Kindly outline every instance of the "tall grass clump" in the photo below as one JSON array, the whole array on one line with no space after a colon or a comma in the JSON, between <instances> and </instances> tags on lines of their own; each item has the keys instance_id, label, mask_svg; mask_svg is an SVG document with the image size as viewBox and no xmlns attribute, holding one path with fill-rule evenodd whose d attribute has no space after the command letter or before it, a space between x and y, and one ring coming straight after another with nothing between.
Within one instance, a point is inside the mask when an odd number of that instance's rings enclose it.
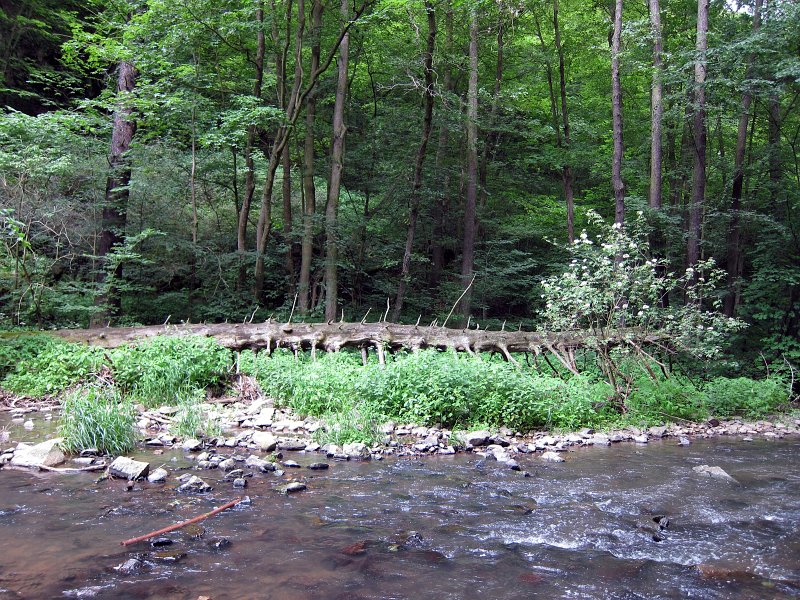
<instances>
[{"instance_id":1,"label":"tall grass clump","mask_svg":"<svg viewBox=\"0 0 800 600\"><path fill-rule=\"evenodd\" d=\"M221 434L221 428L214 416L204 409L203 402L205 396L204 391L196 388L186 388L179 391L176 397L178 411L171 427L173 433L181 437L188 438L208 436L213 437Z\"/></svg>"},{"instance_id":2,"label":"tall grass clump","mask_svg":"<svg viewBox=\"0 0 800 600\"><path fill-rule=\"evenodd\" d=\"M181 337L159 337L131 347L118 348L110 353L115 381L120 390L132 399L150 407L173 402L182 392L218 385L231 369L231 352L211 339L198 336Z\"/></svg>"},{"instance_id":3,"label":"tall grass clump","mask_svg":"<svg viewBox=\"0 0 800 600\"><path fill-rule=\"evenodd\" d=\"M99 387L86 386L75 388L66 394L63 401L63 410L59 426L60 434L64 439L63 448L70 453L78 453L85 449L94 448L103 453L114 455L124 454L134 448L136 439L135 420L135 412L130 402L122 399L118 392L107 386Z\"/></svg>"}]
</instances>

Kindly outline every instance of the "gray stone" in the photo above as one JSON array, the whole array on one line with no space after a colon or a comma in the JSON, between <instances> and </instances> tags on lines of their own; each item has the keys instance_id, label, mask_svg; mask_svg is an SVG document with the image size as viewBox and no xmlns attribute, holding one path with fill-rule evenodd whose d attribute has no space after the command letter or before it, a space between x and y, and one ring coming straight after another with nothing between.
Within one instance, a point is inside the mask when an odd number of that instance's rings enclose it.
<instances>
[{"instance_id":1,"label":"gray stone","mask_svg":"<svg viewBox=\"0 0 800 600\"><path fill-rule=\"evenodd\" d=\"M10 461L12 465L26 467L35 467L39 466L54 467L65 462L66 456L59 446L64 438L56 438L33 445L22 443L18 444Z\"/></svg>"},{"instance_id":2,"label":"gray stone","mask_svg":"<svg viewBox=\"0 0 800 600\"><path fill-rule=\"evenodd\" d=\"M637 443L644 444L648 443L648 436L645 434L640 434L642 435L637 435L633 437L633 441Z\"/></svg>"},{"instance_id":3,"label":"gray stone","mask_svg":"<svg viewBox=\"0 0 800 600\"><path fill-rule=\"evenodd\" d=\"M308 465L307 468L313 470L325 470L329 469L329 467L328 463L320 462L316 462Z\"/></svg>"},{"instance_id":4,"label":"gray stone","mask_svg":"<svg viewBox=\"0 0 800 600\"><path fill-rule=\"evenodd\" d=\"M250 455L245 461L245 464L249 467L257 469L262 472L266 472L275 471L276 467L274 463L260 458L254 455Z\"/></svg>"},{"instance_id":5,"label":"gray stone","mask_svg":"<svg viewBox=\"0 0 800 600\"><path fill-rule=\"evenodd\" d=\"M236 488L245 488L247 485L247 481L244 477L240 477L233 480L233 487Z\"/></svg>"},{"instance_id":6,"label":"gray stone","mask_svg":"<svg viewBox=\"0 0 800 600\"><path fill-rule=\"evenodd\" d=\"M680 437L679 440L678 445L683 446L687 446L691 445L691 442L689 438L685 437Z\"/></svg>"},{"instance_id":7,"label":"gray stone","mask_svg":"<svg viewBox=\"0 0 800 600\"><path fill-rule=\"evenodd\" d=\"M552 451L548 451L541 454L541 459L546 461L553 462L565 462L565 459L556 452Z\"/></svg>"},{"instance_id":8,"label":"gray stone","mask_svg":"<svg viewBox=\"0 0 800 600\"><path fill-rule=\"evenodd\" d=\"M166 481L168 473L165 469L159 467L149 474L147 478L148 482L153 483L162 483Z\"/></svg>"},{"instance_id":9,"label":"gray stone","mask_svg":"<svg viewBox=\"0 0 800 600\"><path fill-rule=\"evenodd\" d=\"M305 446L304 451L309 452L315 452L319 451L321 447L319 443L313 442L310 443Z\"/></svg>"},{"instance_id":10,"label":"gray stone","mask_svg":"<svg viewBox=\"0 0 800 600\"><path fill-rule=\"evenodd\" d=\"M274 409L266 409L253 418L251 420L252 426L256 428L265 428L273 426L273 421Z\"/></svg>"},{"instance_id":11,"label":"gray stone","mask_svg":"<svg viewBox=\"0 0 800 600\"><path fill-rule=\"evenodd\" d=\"M667 434L667 427L663 426L655 426L648 429L648 433L654 437L660 438Z\"/></svg>"},{"instance_id":12,"label":"gray stone","mask_svg":"<svg viewBox=\"0 0 800 600\"><path fill-rule=\"evenodd\" d=\"M693 471L701 475L713 478L725 480L734 483L738 483L738 481L721 468L717 466L702 465L700 466L693 467Z\"/></svg>"},{"instance_id":13,"label":"gray stone","mask_svg":"<svg viewBox=\"0 0 800 600\"><path fill-rule=\"evenodd\" d=\"M187 480L178 487L176 491L183 492L197 492L201 493L210 491L213 488L197 476L190 476Z\"/></svg>"},{"instance_id":14,"label":"gray stone","mask_svg":"<svg viewBox=\"0 0 800 600\"><path fill-rule=\"evenodd\" d=\"M219 468L225 471L229 471L233 470L236 466L236 462L231 457L222 461L218 464L218 468Z\"/></svg>"},{"instance_id":15,"label":"gray stone","mask_svg":"<svg viewBox=\"0 0 800 600\"><path fill-rule=\"evenodd\" d=\"M136 480L148 476L150 465L146 462L138 461L122 456L115 459L109 466L109 473L113 476L130 480Z\"/></svg>"},{"instance_id":16,"label":"gray stone","mask_svg":"<svg viewBox=\"0 0 800 600\"><path fill-rule=\"evenodd\" d=\"M295 461L291 460L286 460L282 461L282 466L289 468L300 468L301 466L300 464Z\"/></svg>"},{"instance_id":17,"label":"gray stone","mask_svg":"<svg viewBox=\"0 0 800 600\"><path fill-rule=\"evenodd\" d=\"M478 431L474 431L464 434L463 438L465 443L468 448L478 447L487 445L491 436L490 432L483 430Z\"/></svg>"},{"instance_id":18,"label":"gray stone","mask_svg":"<svg viewBox=\"0 0 800 600\"><path fill-rule=\"evenodd\" d=\"M388 435L391 434L395 431L396 425L394 422L388 422L380 426L379 431L384 434Z\"/></svg>"},{"instance_id":19,"label":"gray stone","mask_svg":"<svg viewBox=\"0 0 800 600\"><path fill-rule=\"evenodd\" d=\"M371 455L369 448L365 444L358 442L344 445L343 448L343 453L348 457L362 460L369 459Z\"/></svg>"},{"instance_id":20,"label":"gray stone","mask_svg":"<svg viewBox=\"0 0 800 600\"><path fill-rule=\"evenodd\" d=\"M307 442L302 440L289 438L282 438L277 440L277 444L278 448L282 450L293 451L300 451L305 449Z\"/></svg>"},{"instance_id":21,"label":"gray stone","mask_svg":"<svg viewBox=\"0 0 800 600\"><path fill-rule=\"evenodd\" d=\"M453 455L457 452L453 446L448 446L445 448L439 448L438 453L444 455Z\"/></svg>"},{"instance_id":22,"label":"gray stone","mask_svg":"<svg viewBox=\"0 0 800 600\"><path fill-rule=\"evenodd\" d=\"M203 445L202 441L194 438L191 438L184 441L182 445L183 450L190 451L197 451L202 449Z\"/></svg>"},{"instance_id":23,"label":"gray stone","mask_svg":"<svg viewBox=\"0 0 800 600\"><path fill-rule=\"evenodd\" d=\"M607 435L599 433L595 433L590 439L589 437L588 443L597 446L611 446L611 441Z\"/></svg>"},{"instance_id":24,"label":"gray stone","mask_svg":"<svg viewBox=\"0 0 800 600\"><path fill-rule=\"evenodd\" d=\"M298 492L307 489L306 484L301 482L292 482L280 487L277 490L284 494L289 494Z\"/></svg>"}]
</instances>

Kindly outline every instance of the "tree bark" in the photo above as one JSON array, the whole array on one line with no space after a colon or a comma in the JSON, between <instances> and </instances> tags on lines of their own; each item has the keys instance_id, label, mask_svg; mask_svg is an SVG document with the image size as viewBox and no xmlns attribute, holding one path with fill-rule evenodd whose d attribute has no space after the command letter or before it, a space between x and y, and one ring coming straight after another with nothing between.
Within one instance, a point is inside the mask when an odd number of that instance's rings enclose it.
<instances>
[{"instance_id":1,"label":"tree bark","mask_svg":"<svg viewBox=\"0 0 800 600\"><path fill-rule=\"evenodd\" d=\"M256 187L254 161L252 156L257 130L255 125L248 125L247 134L244 152L245 164L245 193L237 217L237 251L239 255L239 287L244 287L246 276L245 254L247 250L247 228L250 210ZM257 48L255 58L255 81L253 89L253 97L260 101L262 93L265 51L264 13L262 0L259 4L255 14L257 26Z\"/></svg>"},{"instance_id":2,"label":"tree bark","mask_svg":"<svg viewBox=\"0 0 800 600\"><path fill-rule=\"evenodd\" d=\"M649 0L650 21L653 38L653 69L651 95L651 149L649 199L649 207L655 210L660 210L662 205L662 132L663 110L663 40L659 0Z\"/></svg>"},{"instance_id":3,"label":"tree bark","mask_svg":"<svg viewBox=\"0 0 800 600\"><path fill-rule=\"evenodd\" d=\"M702 234L702 219L706 179L706 145L705 100L706 62L709 0L698 0L696 49L697 57L695 64L693 131L694 142L693 146L694 158L692 181L692 196L689 214L689 225L687 255L687 262L689 267L693 267L700 261L700 246ZM694 278L698 277L696 272Z\"/></svg>"},{"instance_id":4,"label":"tree bark","mask_svg":"<svg viewBox=\"0 0 800 600\"><path fill-rule=\"evenodd\" d=\"M465 291L461 303L461 312L467 320L471 313L471 300L472 292L471 285L473 278L475 237L476 229L477 179L478 174L477 153L478 80L478 24L477 9L472 6L470 24L468 97L466 118L467 142L467 174L461 277L463 287Z\"/></svg>"},{"instance_id":5,"label":"tree bark","mask_svg":"<svg viewBox=\"0 0 800 600\"><path fill-rule=\"evenodd\" d=\"M314 180L314 124L316 112L316 89L307 95L306 103L304 151L303 188L304 205L303 224L303 234L301 246L301 261L298 291L298 308L301 315L306 315L310 308L309 304L310 296L309 292L311 265L313 258L313 245L314 219L316 211L316 192ZM321 0L313 0L312 9L312 36L311 61L310 69L313 74L319 67L321 51L320 40L322 23L323 5Z\"/></svg>"},{"instance_id":6,"label":"tree bark","mask_svg":"<svg viewBox=\"0 0 800 600\"><path fill-rule=\"evenodd\" d=\"M97 256L100 262L96 280L102 290L95 303L101 308L91 319L91 326L99 326L105 323L120 306L120 299L116 291L114 281L108 282L107 257L117 246L124 243L131 174L131 165L128 154L136 128L133 112L128 100L134 90L137 72L132 62L124 61L118 65L117 92L118 103L114 114L109 167L102 213L102 227L97 247ZM119 279L122 275L122 266L118 263L112 275L113 279Z\"/></svg>"},{"instance_id":7,"label":"tree bark","mask_svg":"<svg viewBox=\"0 0 800 600\"><path fill-rule=\"evenodd\" d=\"M622 92L620 77L620 62L623 0L615 0L615 4L613 20L613 31L611 43L612 112L613 157L612 162L612 185L615 202L615 223L620 224L624 223L624 214L625 210L624 195L625 191L622 176L623 148Z\"/></svg>"},{"instance_id":8,"label":"tree bark","mask_svg":"<svg viewBox=\"0 0 800 600\"><path fill-rule=\"evenodd\" d=\"M745 153L747 142L748 127L750 120L753 94L749 84L754 75L754 56L750 55L748 66L745 77L745 88L742 95L742 103L737 132L737 138L734 156L734 167L731 197L729 233L727 243L727 275L728 293L723 302L723 311L726 316L732 317L735 312L738 299L738 281L741 276L741 246L740 213L744 179ZM760 28L762 0L756 0L752 29L755 34Z\"/></svg>"},{"instance_id":9,"label":"tree bark","mask_svg":"<svg viewBox=\"0 0 800 600\"><path fill-rule=\"evenodd\" d=\"M491 105L489 113L487 132L479 167L478 202L480 206L485 206L488 195L487 181L489 160L494 153L499 136L496 127L497 114L499 110L501 85L503 77L504 59L504 43L505 25L504 16L505 4L503 0L498 1L498 16L496 37L497 49L494 86Z\"/></svg>"},{"instance_id":10,"label":"tree bark","mask_svg":"<svg viewBox=\"0 0 800 600\"><path fill-rule=\"evenodd\" d=\"M339 48L338 74L333 117L333 137L331 153L331 168L326 209L326 240L325 285L326 290L325 307L325 319L330 320L336 319L338 308L338 237L337 233L338 207L343 167L346 128L344 115L348 81L349 33L345 33ZM343 21L347 22L350 18L348 0L342 0L340 10Z\"/></svg>"},{"instance_id":11,"label":"tree bark","mask_svg":"<svg viewBox=\"0 0 800 600\"><path fill-rule=\"evenodd\" d=\"M564 151L569 155L571 140L566 90L565 64L563 48L561 41L558 13L558 0L553 0L553 19L556 49L558 53L561 109L564 138ZM574 195L573 188L574 178L570 161L566 160L562 167L562 179L567 211L567 235L569 244L574 241Z\"/></svg>"},{"instance_id":12,"label":"tree bark","mask_svg":"<svg viewBox=\"0 0 800 600\"><path fill-rule=\"evenodd\" d=\"M434 209L434 232L431 246L432 260L432 265L430 282L432 287L438 287L445 266L444 241L447 231L447 216L450 204L450 171L447 162L447 156L449 136L449 129L446 116L441 121L437 145L436 164L437 173L441 173L441 192L437 197ZM443 113L448 107L448 95L452 90L452 71L450 59L453 45L453 10L449 0L445 0L445 42L443 71L442 98L441 109Z\"/></svg>"},{"instance_id":13,"label":"tree bark","mask_svg":"<svg viewBox=\"0 0 800 600\"><path fill-rule=\"evenodd\" d=\"M427 14L428 30L426 47L423 57L425 88L423 96L423 121L421 138L416 157L409 207L409 222L401 269L400 277L391 320L397 322L401 313L410 276L410 265L419 212L420 198L420 191L422 184L424 162L432 127L434 92L433 56L437 31L435 9L432 0L425 0L425 9Z\"/></svg>"}]
</instances>

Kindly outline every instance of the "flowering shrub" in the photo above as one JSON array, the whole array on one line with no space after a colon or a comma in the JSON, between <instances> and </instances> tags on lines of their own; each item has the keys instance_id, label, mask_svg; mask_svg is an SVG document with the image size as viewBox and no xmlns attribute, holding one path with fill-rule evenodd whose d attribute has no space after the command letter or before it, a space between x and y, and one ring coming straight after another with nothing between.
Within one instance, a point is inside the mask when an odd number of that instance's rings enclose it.
<instances>
[{"instance_id":1,"label":"flowering shrub","mask_svg":"<svg viewBox=\"0 0 800 600\"><path fill-rule=\"evenodd\" d=\"M714 291L722 275L711 260L703 261L681 273L673 272L666 261L650 254L645 221L641 214L628 225L607 225L599 215L589 212L589 218L601 231L593 240L585 230L567 249L572 259L565 273L547 279L542 283L545 308L542 315L547 328L554 331L580 330L587 333L586 345L596 353L601 370L620 396L625 397L634 379L620 367L620 358L631 357L655 380L659 367L666 377L667 369L658 357L670 352L682 352L697 358L709 359L719 354L728 335L744 326L742 322L719 313L720 302ZM578 368L573 354L554 349L562 362L577 374Z\"/></svg>"}]
</instances>

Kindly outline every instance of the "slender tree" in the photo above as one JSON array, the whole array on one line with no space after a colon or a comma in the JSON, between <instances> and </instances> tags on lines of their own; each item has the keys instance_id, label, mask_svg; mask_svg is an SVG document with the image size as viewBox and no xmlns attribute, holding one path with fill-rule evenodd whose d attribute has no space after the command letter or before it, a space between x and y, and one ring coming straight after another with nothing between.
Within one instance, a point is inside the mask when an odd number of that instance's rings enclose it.
<instances>
[{"instance_id":1,"label":"slender tree","mask_svg":"<svg viewBox=\"0 0 800 600\"><path fill-rule=\"evenodd\" d=\"M477 10L474 5L471 9L469 32L470 36L469 51L469 71L466 122L467 137L466 160L466 190L461 277L464 290L461 309L466 320L471 313L471 304L476 228L477 179L478 175L477 137L478 95L478 23Z\"/></svg>"},{"instance_id":2,"label":"slender tree","mask_svg":"<svg viewBox=\"0 0 800 600\"><path fill-rule=\"evenodd\" d=\"M613 147L612 172L612 185L615 201L615 223L622 224L624 220L624 213L625 209L624 196L625 191L622 177L623 145L622 94L620 75L620 61L623 7L623 0L615 0L613 20L613 30L611 42L611 68L612 90L612 125Z\"/></svg>"},{"instance_id":3,"label":"slender tree","mask_svg":"<svg viewBox=\"0 0 800 600\"><path fill-rule=\"evenodd\" d=\"M750 80L754 77L755 60L752 53L748 61L748 67L746 72L737 132L737 138L734 159L734 169L731 194L730 215L730 222L727 249L727 272L728 294L724 299L723 310L727 316L733 316L738 302L738 281L742 272L740 215L744 178L745 155L753 98ZM756 0L754 11L752 28L755 34L760 28L762 0Z\"/></svg>"},{"instance_id":4,"label":"slender tree","mask_svg":"<svg viewBox=\"0 0 800 600\"><path fill-rule=\"evenodd\" d=\"M301 245L301 260L298 291L298 307L300 314L306 315L310 308L310 299L309 292L311 268L313 257L313 245L314 219L316 211L316 192L314 180L314 124L316 113L316 88L307 95L306 102L303 172L303 235ZM315 72L319 67L321 52L320 38L322 25L323 5L322 0L313 0L312 9L312 40L310 72Z\"/></svg>"},{"instance_id":5,"label":"slender tree","mask_svg":"<svg viewBox=\"0 0 800 600\"><path fill-rule=\"evenodd\" d=\"M649 0L649 5L651 32L653 39L653 70L651 92L651 144L649 194L649 206L657 210L661 208L662 202L662 139L663 103L663 43L660 7L660 0Z\"/></svg>"},{"instance_id":6,"label":"slender tree","mask_svg":"<svg viewBox=\"0 0 800 600\"><path fill-rule=\"evenodd\" d=\"M401 313L409 280L411 259L419 214L421 189L423 176L423 167L432 128L433 107L434 101L434 82L433 59L437 30L435 10L432 0L425 0L425 9L427 16L428 32L426 46L423 56L424 79L425 85L423 93L423 119L421 137L416 156L411 193L409 203L409 221L399 283L392 316L392 321L397 322Z\"/></svg>"},{"instance_id":7,"label":"slender tree","mask_svg":"<svg viewBox=\"0 0 800 600\"><path fill-rule=\"evenodd\" d=\"M338 208L343 166L346 129L344 115L348 84L349 31L343 37L339 47L338 74L333 117L333 139L331 149L331 171L329 180L325 223L326 229L325 294L325 319L330 320L336 319L338 308L338 238L337 234ZM349 21L350 17L348 0L342 0L340 10L343 21Z\"/></svg>"},{"instance_id":8,"label":"slender tree","mask_svg":"<svg viewBox=\"0 0 800 600\"><path fill-rule=\"evenodd\" d=\"M571 138L568 107L567 106L565 62L558 17L559 8L557 0L553 0L553 20L555 40L559 64L559 80L564 147L568 157L571 145ZM574 241L574 196L573 187L574 179L572 167L569 158L566 159L562 167L562 179L567 211L567 236L570 243Z\"/></svg>"},{"instance_id":9,"label":"slender tree","mask_svg":"<svg viewBox=\"0 0 800 600\"><path fill-rule=\"evenodd\" d=\"M700 245L702 234L702 217L705 194L706 178L706 152L705 87L707 68L706 62L709 0L698 0L697 19L696 51L694 87L693 126L693 151L694 161L692 175L692 193L689 211L689 224L687 254L687 263L691 267L697 264L700 259Z\"/></svg>"}]
</instances>

